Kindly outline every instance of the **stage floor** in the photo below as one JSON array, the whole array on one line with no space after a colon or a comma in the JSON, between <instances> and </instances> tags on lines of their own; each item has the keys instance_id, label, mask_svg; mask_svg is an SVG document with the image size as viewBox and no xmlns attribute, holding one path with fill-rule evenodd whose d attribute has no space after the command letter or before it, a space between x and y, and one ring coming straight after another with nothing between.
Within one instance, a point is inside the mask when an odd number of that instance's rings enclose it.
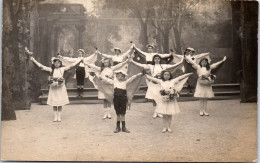
<instances>
[{"instance_id":1,"label":"stage floor","mask_svg":"<svg viewBox=\"0 0 260 163\"><path fill-rule=\"evenodd\" d=\"M16 111L17 121L2 121L1 154L2 160L25 161L133 161L179 161L184 162L188 161L205 162L221 162L225 161L232 162L251 162L257 158L257 103L242 103L238 100L222 100L218 101L209 101L208 106L208 112L210 116L204 117L199 116L199 101L179 102L181 113L173 116L172 127L172 133L161 133L162 127L162 118L152 119L153 109L151 103L133 103L130 111L127 111L126 118L126 124L131 133L113 133L116 123L116 115L112 108L112 119L103 120L103 104L75 105L68 105L64 107L62 114L62 122L52 122L53 116L52 108L47 105L32 104L31 110L22 110Z\"/></svg>"}]
</instances>

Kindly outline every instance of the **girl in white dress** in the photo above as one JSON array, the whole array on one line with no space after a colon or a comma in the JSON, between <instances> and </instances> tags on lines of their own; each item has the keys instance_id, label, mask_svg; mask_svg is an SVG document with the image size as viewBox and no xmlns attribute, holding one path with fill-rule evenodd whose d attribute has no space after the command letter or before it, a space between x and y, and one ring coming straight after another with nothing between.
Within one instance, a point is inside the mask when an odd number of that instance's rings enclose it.
<instances>
[{"instance_id":1,"label":"girl in white dress","mask_svg":"<svg viewBox=\"0 0 260 163\"><path fill-rule=\"evenodd\" d=\"M192 73L185 74L173 79L170 71L162 71L161 75L161 79L159 79L146 75L147 78L159 84L160 86L160 93L156 99L157 105L157 112L163 114L163 124L164 126L162 131L163 133L167 131L171 132L172 131L170 127L172 119L172 115L175 114L179 113L180 111L176 98L178 95L178 93L182 88L184 84L187 80L188 78ZM186 80L182 80L185 79L187 79ZM176 84L179 83L178 85Z\"/></svg>"},{"instance_id":2,"label":"girl in white dress","mask_svg":"<svg viewBox=\"0 0 260 163\"><path fill-rule=\"evenodd\" d=\"M43 65L37 61L32 57L32 52L27 51L27 52L30 56L31 61L34 63L43 70L51 73L51 77L54 79L58 79L57 80L56 82L53 82L52 86L50 86L48 95L47 104L53 106L54 116L54 122L61 122L61 116L62 106L63 106L69 103L69 101L66 88L64 79L63 78L64 71L68 70L79 64L82 60L82 58L80 58L70 66L62 67L62 63L59 58L52 58L52 65L51 67L47 67ZM59 80L63 82L59 83Z\"/></svg>"},{"instance_id":3,"label":"girl in white dress","mask_svg":"<svg viewBox=\"0 0 260 163\"><path fill-rule=\"evenodd\" d=\"M218 66L222 64L226 59L226 57L223 58L223 60L216 63L210 65L208 59L206 58L201 59L198 65L191 57L186 56L185 58L197 71L198 78L195 91L194 96L195 97L199 98L200 102L200 107L201 107L200 111L200 115L202 116L204 115L208 116L210 115L206 112L207 108L207 99L209 98L213 98L214 96L214 94L212 88L212 84L213 80L211 78L211 70L218 68Z\"/></svg>"},{"instance_id":4,"label":"girl in white dress","mask_svg":"<svg viewBox=\"0 0 260 163\"><path fill-rule=\"evenodd\" d=\"M158 55L154 55L152 62L152 64L141 64L132 60L130 61L133 63L138 66L143 68L146 69L150 70L152 76L158 78L160 78L161 74L162 71L168 69L172 68L176 68L178 66L182 64L183 60L183 59L178 63L173 65L169 64L161 64L161 57ZM150 81L146 80L147 86L148 87L145 98L152 100L153 100L153 106L155 109L154 113L153 118L159 117L162 118L162 114L158 114L158 113L156 109L156 103L154 100L154 99L158 97L159 93L160 86L157 84Z\"/></svg>"},{"instance_id":5,"label":"girl in white dress","mask_svg":"<svg viewBox=\"0 0 260 163\"><path fill-rule=\"evenodd\" d=\"M109 59L104 59L103 58L101 67L95 66L97 65L91 64L86 63L84 64L95 70L101 77L106 78L113 79L114 73L115 70L119 69L125 65L128 61L128 60L125 61L121 63L114 66L111 66ZM104 114L103 119L107 119L105 118L111 119L111 115L110 112L111 108L111 104L105 97L104 92L103 92L100 90L98 90L98 98L104 100Z\"/></svg>"}]
</instances>

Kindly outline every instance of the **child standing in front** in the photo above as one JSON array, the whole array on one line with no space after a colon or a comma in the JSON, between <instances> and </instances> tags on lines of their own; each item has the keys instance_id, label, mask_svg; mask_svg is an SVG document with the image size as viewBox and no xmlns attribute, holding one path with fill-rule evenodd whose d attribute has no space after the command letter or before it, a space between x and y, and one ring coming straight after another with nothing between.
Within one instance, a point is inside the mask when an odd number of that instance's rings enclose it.
<instances>
[{"instance_id":1,"label":"child standing in front","mask_svg":"<svg viewBox=\"0 0 260 163\"><path fill-rule=\"evenodd\" d=\"M102 78L106 78L113 79L114 73L115 70L119 69L125 65L126 63L127 65L128 60L125 61L114 66L112 66L109 59L106 58L102 60L102 62L101 67L95 66L97 65L85 63L85 65L86 65L93 69L97 72L99 73L99 74ZM103 99L104 101L104 114L103 119L107 119L106 118L110 119L112 118L110 112L111 107L111 103L105 98L104 92L102 92L99 88L98 93L98 99Z\"/></svg>"},{"instance_id":2,"label":"child standing in front","mask_svg":"<svg viewBox=\"0 0 260 163\"><path fill-rule=\"evenodd\" d=\"M209 116L210 115L206 112L207 108L207 100L214 97L214 93L212 89L212 80L214 80L210 78L214 75L211 75L211 70L218 68L226 59L226 57L222 58L224 59L220 61L211 65L210 66L209 62L207 58L202 58L198 64L191 59L191 58L187 56L185 58L197 71L198 78L195 91L194 96L195 97L199 98L200 102L200 116L207 115L205 116Z\"/></svg>"},{"instance_id":3,"label":"child standing in front","mask_svg":"<svg viewBox=\"0 0 260 163\"><path fill-rule=\"evenodd\" d=\"M160 96L159 96L155 99L157 104L157 112L163 114L163 128L162 133L164 133L167 131L171 132L172 131L170 127L171 125L172 119L172 115L179 113L180 111L176 98L178 96L178 92L180 92L180 91L190 75L192 75L192 73L185 74L173 79L172 75L170 71L162 71L161 75L161 79L160 79L146 75L147 79L148 79L157 83L160 85Z\"/></svg>"},{"instance_id":4,"label":"child standing in front","mask_svg":"<svg viewBox=\"0 0 260 163\"><path fill-rule=\"evenodd\" d=\"M143 73L140 73L136 75L134 75L128 79L126 79L127 75L126 71L125 73L122 69L114 72L116 77L112 80L98 75L99 78L105 82L114 86L114 99L113 97L114 107L117 115L117 119L116 128L114 132L115 133L117 133L121 131L120 124L121 121L122 125L122 131L127 133L131 133L130 132L126 127L125 120L126 109L128 100L127 97L127 92L126 88L128 84L132 82L139 76L143 75Z\"/></svg>"},{"instance_id":5,"label":"child standing in front","mask_svg":"<svg viewBox=\"0 0 260 163\"><path fill-rule=\"evenodd\" d=\"M28 49L26 49L26 51L30 56L31 61L34 63L43 70L49 72L50 72L51 76L49 77L52 78L51 84L49 90L47 102L47 104L53 106L54 116L54 122L61 122L61 116L62 106L67 104L70 102L69 101L66 88L65 83L63 76L63 75L65 71L70 69L79 64L82 60L82 58L80 58L75 62L71 65L63 68L61 60L58 58L52 58L52 63L51 67L47 67L43 65L34 59L32 56L33 53L28 51Z\"/></svg>"}]
</instances>

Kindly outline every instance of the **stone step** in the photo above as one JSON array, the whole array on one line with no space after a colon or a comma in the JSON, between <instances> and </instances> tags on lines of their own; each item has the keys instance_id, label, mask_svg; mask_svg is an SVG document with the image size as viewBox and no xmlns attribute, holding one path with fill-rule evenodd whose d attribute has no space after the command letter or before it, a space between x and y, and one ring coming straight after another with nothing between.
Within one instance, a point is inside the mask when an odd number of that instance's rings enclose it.
<instances>
[{"instance_id":1,"label":"stone step","mask_svg":"<svg viewBox=\"0 0 260 163\"><path fill-rule=\"evenodd\" d=\"M69 94L69 99L71 104L90 103L103 103L103 100L98 99L97 94L95 95L85 95L82 97L78 97L77 95L73 95ZM212 100L219 100L232 99L236 99L240 98L240 91L229 91L227 92L214 92L214 93L216 97L212 98ZM180 93L180 98L179 96L178 101L192 101L198 99L193 97L193 93ZM141 93L143 94L135 94L133 98L133 102L147 102L147 100L145 98L145 93ZM46 104L47 98L49 96L45 95L41 95L39 98L39 103L42 104Z\"/></svg>"},{"instance_id":2,"label":"stone step","mask_svg":"<svg viewBox=\"0 0 260 163\"><path fill-rule=\"evenodd\" d=\"M236 83L232 83L230 84L213 84L212 87L214 92L217 91L239 91L240 89L240 84ZM84 95L96 95L98 90L94 88L84 88ZM77 88L67 88L67 91L69 95L72 94L72 95L77 94ZM140 86L139 90L136 92L139 93L146 92L147 88L147 86ZM46 94L48 94L48 89L41 89L43 95ZM188 92L188 90L187 86L184 86L184 87L181 92Z\"/></svg>"}]
</instances>

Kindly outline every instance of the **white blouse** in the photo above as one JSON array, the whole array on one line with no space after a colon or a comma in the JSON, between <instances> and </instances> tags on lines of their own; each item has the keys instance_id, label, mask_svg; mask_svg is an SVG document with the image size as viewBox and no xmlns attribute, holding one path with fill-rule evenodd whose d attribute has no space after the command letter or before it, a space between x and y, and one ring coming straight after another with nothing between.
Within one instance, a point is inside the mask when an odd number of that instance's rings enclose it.
<instances>
[{"instance_id":1,"label":"white blouse","mask_svg":"<svg viewBox=\"0 0 260 163\"><path fill-rule=\"evenodd\" d=\"M116 77L114 80L114 88L117 88L126 90L127 82L128 81L119 81Z\"/></svg>"},{"instance_id":2,"label":"white blouse","mask_svg":"<svg viewBox=\"0 0 260 163\"><path fill-rule=\"evenodd\" d=\"M206 67L199 67L197 70L198 77L200 77L204 75L205 76L209 76L211 72L211 69L207 70Z\"/></svg>"},{"instance_id":3,"label":"white blouse","mask_svg":"<svg viewBox=\"0 0 260 163\"><path fill-rule=\"evenodd\" d=\"M108 76L112 78L114 74L114 72L111 68L107 67L106 66L100 74L101 77L105 77Z\"/></svg>"},{"instance_id":4,"label":"white blouse","mask_svg":"<svg viewBox=\"0 0 260 163\"><path fill-rule=\"evenodd\" d=\"M64 67L59 67L61 68L54 68L53 72L53 76L54 78L58 78L63 77L64 71Z\"/></svg>"},{"instance_id":5,"label":"white blouse","mask_svg":"<svg viewBox=\"0 0 260 163\"><path fill-rule=\"evenodd\" d=\"M155 75L159 74L164 70L170 67L171 67L171 65L163 64L158 64L152 65L148 64L148 66L151 72L152 76L157 76Z\"/></svg>"}]
</instances>

